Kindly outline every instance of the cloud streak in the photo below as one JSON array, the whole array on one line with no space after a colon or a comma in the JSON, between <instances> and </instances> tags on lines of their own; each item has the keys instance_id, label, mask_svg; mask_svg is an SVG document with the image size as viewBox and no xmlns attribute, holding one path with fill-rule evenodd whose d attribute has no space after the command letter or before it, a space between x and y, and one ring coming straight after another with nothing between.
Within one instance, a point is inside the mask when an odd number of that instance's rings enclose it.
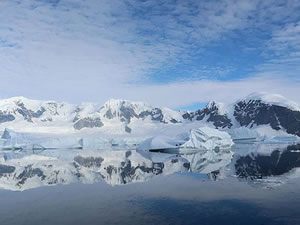
<instances>
[{"instance_id":1,"label":"cloud streak","mask_svg":"<svg viewBox=\"0 0 300 225\"><path fill-rule=\"evenodd\" d=\"M144 1L130 0L90 0L86 1L76 0L34 0L30 1L2 0L0 4L0 79L1 98L19 95L40 99L54 99L73 102L90 101L103 102L110 97L147 101L152 104L174 107L215 99L221 101L230 101L254 91L268 91L283 94L300 102L296 89L299 84L300 46L299 40L300 2L295 0L262 1L258 0L182 1L168 0L164 1L148 0ZM237 78L236 73L242 74Z\"/></svg>"}]
</instances>

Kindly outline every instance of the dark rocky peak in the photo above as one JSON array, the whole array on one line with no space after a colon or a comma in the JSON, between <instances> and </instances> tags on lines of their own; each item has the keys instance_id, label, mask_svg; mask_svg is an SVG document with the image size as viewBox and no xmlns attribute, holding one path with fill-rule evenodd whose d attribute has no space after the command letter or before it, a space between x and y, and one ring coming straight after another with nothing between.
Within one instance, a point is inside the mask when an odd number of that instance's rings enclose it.
<instances>
[{"instance_id":1,"label":"dark rocky peak","mask_svg":"<svg viewBox=\"0 0 300 225\"><path fill-rule=\"evenodd\" d=\"M157 108L153 108L152 110L148 111L144 111L140 113L138 117L144 119L148 116L151 116L151 119L155 121L161 122L165 122L163 121L164 117L161 109Z\"/></svg>"},{"instance_id":2,"label":"dark rocky peak","mask_svg":"<svg viewBox=\"0 0 300 225\"><path fill-rule=\"evenodd\" d=\"M141 103L135 103L128 101L124 100L120 100L112 99L105 103L103 107L101 107L100 112L103 112L103 116L109 119L120 118L121 122L125 122L130 123L131 119L135 117L136 118L138 118L138 115L135 110L139 111L140 109L145 106Z\"/></svg>"},{"instance_id":3,"label":"dark rocky peak","mask_svg":"<svg viewBox=\"0 0 300 225\"><path fill-rule=\"evenodd\" d=\"M219 112L220 104L219 104L214 101L210 101L206 106L205 108L208 110L210 110L212 112Z\"/></svg>"},{"instance_id":4,"label":"dark rocky peak","mask_svg":"<svg viewBox=\"0 0 300 225\"><path fill-rule=\"evenodd\" d=\"M174 119L176 118L166 119L162 109L155 107L153 107L144 103L140 102L133 102L125 100L118 100L112 99L105 103L103 107L100 110L100 112L103 112L103 116L109 119L120 118L120 121L128 124L130 123L132 118L143 119L144 119L149 116L150 116L151 120L160 122L165 123L177 123L181 122Z\"/></svg>"},{"instance_id":5,"label":"dark rocky peak","mask_svg":"<svg viewBox=\"0 0 300 225\"><path fill-rule=\"evenodd\" d=\"M198 110L194 112L188 112L184 114L183 113L183 118L186 119L193 121L195 120L198 121L205 120L208 122L212 122L216 128L231 128L232 124L226 113L223 113L221 109L221 104L219 104L213 101L212 101L208 103L204 109Z\"/></svg>"},{"instance_id":6,"label":"dark rocky peak","mask_svg":"<svg viewBox=\"0 0 300 225\"><path fill-rule=\"evenodd\" d=\"M29 122L33 122L32 119L33 118L38 118L43 115L43 113L47 110L43 107L39 107L41 108L36 111L34 111L25 107L24 103L20 101L16 101L18 102L15 102L18 107L16 111L24 117L24 119L28 121Z\"/></svg>"},{"instance_id":7,"label":"dark rocky peak","mask_svg":"<svg viewBox=\"0 0 300 225\"><path fill-rule=\"evenodd\" d=\"M270 125L272 129L279 130L284 129L288 133L300 136L300 111L297 111L292 108L280 104L272 103L267 102L260 99L248 99L244 100L241 100L236 103L234 107L234 116L241 126L246 126L251 128L256 125Z\"/></svg>"},{"instance_id":8,"label":"dark rocky peak","mask_svg":"<svg viewBox=\"0 0 300 225\"><path fill-rule=\"evenodd\" d=\"M15 120L15 116L4 111L0 110L0 123L10 122L11 121Z\"/></svg>"},{"instance_id":9,"label":"dark rocky peak","mask_svg":"<svg viewBox=\"0 0 300 225\"><path fill-rule=\"evenodd\" d=\"M85 117L87 118L77 119L74 124L74 126L73 124L74 129L79 130L83 128L95 128L99 127L98 128L103 126L104 125L101 120L100 118L95 118Z\"/></svg>"},{"instance_id":10,"label":"dark rocky peak","mask_svg":"<svg viewBox=\"0 0 300 225\"><path fill-rule=\"evenodd\" d=\"M47 104L47 108L52 115L59 115L58 109L59 107L61 108L65 105L63 104L59 104L59 105L55 102L48 102Z\"/></svg>"}]
</instances>

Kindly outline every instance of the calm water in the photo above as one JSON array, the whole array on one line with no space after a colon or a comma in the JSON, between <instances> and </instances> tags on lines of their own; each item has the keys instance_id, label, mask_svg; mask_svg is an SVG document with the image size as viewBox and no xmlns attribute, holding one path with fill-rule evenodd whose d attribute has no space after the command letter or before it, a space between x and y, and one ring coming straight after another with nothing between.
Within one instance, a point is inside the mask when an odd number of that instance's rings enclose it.
<instances>
[{"instance_id":1,"label":"calm water","mask_svg":"<svg viewBox=\"0 0 300 225\"><path fill-rule=\"evenodd\" d=\"M48 225L81 224L176 224L180 225L185 224L247 224L268 224L272 225L283 224L300 224L300 177L300 173L297 168L300 167L300 159L299 146L254 146L243 145L235 147L232 156L229 152L217 153L213 156L192 154L181 156L170 156L177 157L179 162L183 156L190 164L189 168L178 166L172 157L174 165L154 163L155 171L142 167L143 174L134 169L134 176L132 170L126 172L124 162L122 165L121 180L113 181L102 174L103 179L87 184L76 182L66 185L60 184L18 191L0 190L0 225L23 225L43 224ZM130 166L134 167L134 160L144 160L133 153L126 153L128 157L133 157ZM159 153L150 156L153 161L157 160L160 156L169 157L165 154ZM110 154L110 160L115 163L119 157L112 158ZM148 177L144 181L145 173ZM106 165L106 171L110 171Z\"/></svg>"}]
</instances>

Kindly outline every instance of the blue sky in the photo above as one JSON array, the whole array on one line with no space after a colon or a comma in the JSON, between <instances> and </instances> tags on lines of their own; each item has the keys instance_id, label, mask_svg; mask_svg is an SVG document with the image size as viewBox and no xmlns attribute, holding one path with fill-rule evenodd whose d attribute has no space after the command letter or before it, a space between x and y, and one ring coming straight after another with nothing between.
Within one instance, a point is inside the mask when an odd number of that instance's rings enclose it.
<instances>
[{"instance_id":1,"label":"blue sky","mask_svg":"<svg viewBox=\"0 0 300 225\"><path fill-rule=\"evenodd\" d=\"M163 1L153 0L8 0L0 0L0 90L0 99L19 95L36 99L50 99L75 103L82 102L103 102L110 98L117 98L144 101L154 105L190 109L200 106L212 99L223 102L230 102L256 91L263 91L281 94L300 103L299 87L300 83L300 0L205 0L188 0L184 1L168 0Z\"/></svg>"}]
</instances>

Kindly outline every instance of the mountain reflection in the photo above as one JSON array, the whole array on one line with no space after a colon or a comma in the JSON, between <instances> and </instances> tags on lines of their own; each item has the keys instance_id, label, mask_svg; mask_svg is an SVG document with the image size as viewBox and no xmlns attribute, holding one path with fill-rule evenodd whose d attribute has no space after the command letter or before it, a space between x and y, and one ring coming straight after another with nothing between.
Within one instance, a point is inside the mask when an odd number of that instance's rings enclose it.
<instances>
[{"instance_id":1,"label":"mountain reflection","mask_svg":"<svg viewBox=\"0 0 300 225\"><path fill-rule=\"evenodd\" d=\"M236 161L234 166L236 171L236 175L240 178L255 179L262 179L267 177L274 176L282 175L291 171L295 168L300 167L300 144L293 145L287 146L286 150L276 149L272 151L270 155L266 155L254 153L244 156L239 157Z\"/></svg>"},{"instance_id":2,"label":"mountain reflection","mask_svg":"<svg viewBox=\"0 0 300 225\"><path fill-rule=\"evenodd\" d=\"M207 177L211 180L216 180L223 179L227 177L237 177L241 180L253 181L266 179L270 177L282 177L282 175L291 173L295 168L300 167L300 144L281 147L274 147L268 152L261 152L258 146L253 146L250 152L245 154L247 149L244 147L238 151L230 149L215 150L186 154L173 154L146 152L140 152L133 150L110 150L104 151L72 150L60 151L56 150L40 152L39 154L27 154L23 152L2 152L0 156L0 188L11 190L24 190L43 186L47 186L61 184L69 184L74 182L93 183L103 180L108 184L113 186L141 182L145 182L156 176L165 176L179 172L183 172L207 174Z\"/></svg>"}]
</instances>

